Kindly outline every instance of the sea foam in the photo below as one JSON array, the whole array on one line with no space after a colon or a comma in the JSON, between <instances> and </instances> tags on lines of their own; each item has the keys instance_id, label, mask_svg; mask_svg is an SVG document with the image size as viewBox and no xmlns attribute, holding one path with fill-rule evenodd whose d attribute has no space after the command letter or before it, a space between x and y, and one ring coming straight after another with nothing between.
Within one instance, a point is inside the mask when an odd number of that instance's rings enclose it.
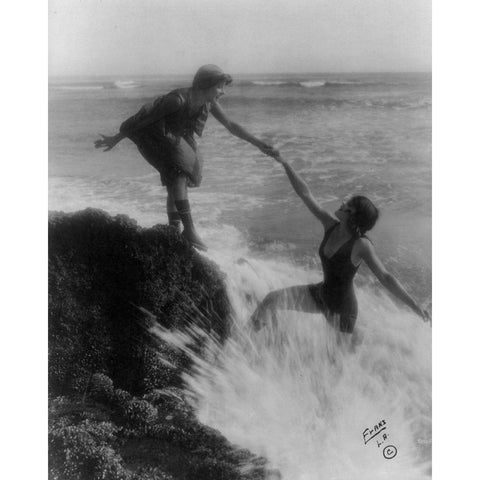
<instances>
[{"instance_id":1,"label":"sea foam","mask_svg":"<svg viewBox=\"0 0 480 480\"><path fill-rule=\"evenodd\" d=\"M359 290L360 316L358 322L358 342L353 346L339 337L326 323L323 316L290 312L281 314L278 326L253 333L246 327L246 322L257 302L270 290L295 284L313 282L312 274L284 262L271 262L250 258L235 260L216 251L209 254L226 273L227 288L236 315L232 336L223 346L196 327L177 334L156 328L155 333L190 356L195 367L184 375L186 392L201 422L219 430L232 442L268 458L272 468L278 469L286 480L348 479L422 479L430 476L431 410L431 329L412 314L396 307L387 297L381 296L366 288ZM365 442L365 431L384 421L386 438ZM189 347L198 336L208 345L202 357ZM387 453L395 447L395 458L386 458Z\"/></svg>"}]
</instances>

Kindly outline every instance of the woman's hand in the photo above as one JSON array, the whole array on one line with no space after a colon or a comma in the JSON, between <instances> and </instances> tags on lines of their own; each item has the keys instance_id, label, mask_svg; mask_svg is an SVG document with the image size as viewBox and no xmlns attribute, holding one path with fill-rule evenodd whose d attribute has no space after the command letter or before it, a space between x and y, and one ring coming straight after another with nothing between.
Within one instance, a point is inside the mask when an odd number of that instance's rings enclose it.
<instances>
[{"instance_id":1,"label":"woman's hand","mask_svg":"<svg viewBox=\"0 0 480 480\"><path fill-rule=\"evenodd\" d=\"M426 309L422 309L419 314L425 323L426 322L432 324L432 320L430 312Z\"/></svg>"},{"instance_id":2,"label":"woman's hand","mask_svg":"<svg viewBox=\"0 0 480 480\"><path fill-rule=\"evenodd\" d=\"M261 144L257 147L265 154L276 159L280 154L279 151L272 146L264 143Z\"/></svg>"},{"instance_id":3,"label":"woman's hand","mask_svg":"<svg viewBox=\"0 0 480 480\"><path fill-rule=\"evenodd\" d=\"M415 304L412 308L418 316L420 316L424 322L427 322L431 324L432 320L431 319L431 315L429 310L422 307L417 304Z\"/></svg>"},{"instance_id":4,"label":"woman's hand","mask_svg":"<svg viewBox=\"0 0 480 480\"><path fill-rule=\"evenodd\" d=\"M107 136L100 134L101 138L101 139L94 142L95 149L96 148L104 148L103 152L111 150L116 144L117 144L122 140L123 136L120 134L118 134L114 136Z\"/></svg>"},{"instance_id":5,"label":"woman's hand","mask_svg":"<svg viewBox=\"0 0 480 480\"><path fill-rule=\"evenodd\" d=\"M281 165L285 167L288 163L281 155L281 154L278 150L274 149L275 151L275 153L270 155L273 159Z\"/></svg>"}]
</instances>

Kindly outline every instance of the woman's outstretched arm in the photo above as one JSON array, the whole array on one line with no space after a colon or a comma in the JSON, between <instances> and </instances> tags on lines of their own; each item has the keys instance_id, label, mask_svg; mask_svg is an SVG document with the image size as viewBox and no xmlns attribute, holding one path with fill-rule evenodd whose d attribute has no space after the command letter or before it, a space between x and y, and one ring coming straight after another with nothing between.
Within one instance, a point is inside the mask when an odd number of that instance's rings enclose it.
<instances>
[{"instance_id":1,"label":"woman's outstretched arm","mask_svg":"<svg viewBox=\"0 0 480 480\"><path fill-rule=\"evenodd\" d=\"M117 144L131 133L148 127L160 121L166 116L179 110L182 105L181 99L175 95L166 95L156 99L153 103L144 105L138 112L130 117L121 124L119 133L112 136L107 136L100 134L101 139L94 141L95 148L104 148L104 151L109 151Z\"/></svg>"},{"instance_id":2,"label":"woman's outstretched arm","mask_svg":"<svg viewBox=\"0 0 480 480\"><path fill-rule=\"evenodd\" d=\"M307 207L322 223L325 229L327 230L334 224L338 221L327 211L320 206L312 194L307 184L295 171L288 162L279 155L274 158L284 167L284 169L296 193L300 197Z\"/></svg>"},{"instance_id":3,"label":"woman's outstretched arm","mask_svg":"<svg viewBox=\"0 0 480 480\"><path fill-rule=\"evenodd\" d=\"M385 288L398 299L408 306L425 321L430 321L430 316L429 312L421 308L407 292L397 279L389 272L387 270L378 257L372 243L367 239L363 238L359 240L359 257L363 260Z\"/></svg>"},{"instance_id":4,"label":"woman's outstretched arm","mask_svg":"<svg viewBox=\"0 0 480 480\"><path fill-rule=\"evenodd\" d=\"M275 156L280 153L272 146L260 140L256 137L248 132L245 128L230 119L217 102L213 102L211 109L212 114L229 132L241 139L246 141L260 149L264 153L270 156Z\"/></svg>"}]
</instances>

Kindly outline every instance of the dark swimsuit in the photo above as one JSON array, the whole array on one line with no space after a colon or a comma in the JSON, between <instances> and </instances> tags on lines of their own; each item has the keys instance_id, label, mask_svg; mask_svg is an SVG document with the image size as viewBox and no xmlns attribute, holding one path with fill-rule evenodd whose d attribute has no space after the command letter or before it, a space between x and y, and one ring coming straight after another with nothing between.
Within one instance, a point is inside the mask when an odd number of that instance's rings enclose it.
<instances>
[{"instance_id":1,"label":"dark swimsuit","mask_svg":"<svg viewBox=\"0 0 480 480\"><path fill-rule=\"evenodd\" d=\"M203 162L193 134L201 136L209 113L210 104L205 104L198 111L191 112L191 97L189 88L175 90L163 96L156 99L153 103L144 105L137 113L121 124L120 131L137 145L139 151L150 164L160 172L163 185L170 185L174 179L180 175L186 175L189 187L195 187L201 185ZM165 114L165 104L173 100L172 96L179 105L179 110Z\"/></svg>"},{"instance_id":2,"label":"dark swimsuit","mask_svg":"<svg viewBox=\"0 0 480 480\"><path fill-rule=\"evenodd\" d=\"M357 301L354 290L353 283L353 279L358 269L358 266L354 266L351 261L351 255L354 244L358 237L353 237L342 245L330 258L325 255L325 246L332 232L340 223L335 223L331 228L327 230L319 249L319 253L324 273L324 281L318 284L309 285L310 292L318 307L327 314L327 320L334 323L341 332L352 333L353 331L358 311ZM336 314L332 318L332 314Z\"/></svg>"}]
</instances>

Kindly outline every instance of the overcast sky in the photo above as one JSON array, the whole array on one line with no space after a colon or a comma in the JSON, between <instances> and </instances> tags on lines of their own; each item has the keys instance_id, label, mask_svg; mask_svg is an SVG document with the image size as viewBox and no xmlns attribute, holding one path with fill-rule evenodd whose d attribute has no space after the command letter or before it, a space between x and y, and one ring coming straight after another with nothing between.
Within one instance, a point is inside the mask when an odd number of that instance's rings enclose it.
<instances>
[{"instance_id":1,"label":"overcast sky","mask_svg":"<svg viewBox=\"0 0 480 480\"><path fill-rule=\"evenodd\" d=\"M377 71L431 71L431 0L49 0L49 75L117 75L191 73L202 63L215 63L233 73L324 72Z\"/></svg>"}]
</instances>

